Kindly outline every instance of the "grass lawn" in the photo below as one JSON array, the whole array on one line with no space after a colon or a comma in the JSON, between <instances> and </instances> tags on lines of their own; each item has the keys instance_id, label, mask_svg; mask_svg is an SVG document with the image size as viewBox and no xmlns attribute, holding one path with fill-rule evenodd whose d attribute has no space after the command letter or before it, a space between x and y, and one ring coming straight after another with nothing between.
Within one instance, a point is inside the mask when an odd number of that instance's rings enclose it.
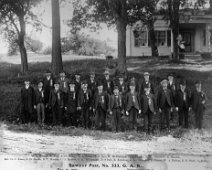
<instances>
[{"instance_id":1,"label":"grass lawn","mask_svg":"<svg viewBox=\"0 0 212 170\"><path fill-rule=\"evenodd\" d=\"M41 133L52 133L56 135L65 135L69 134L78 136L81 135L87 135L94 136L97 138L103 138L108 139L112 138L121 139L128 139L129 135L132 134L137 137L133 139L141 140L139 139L146 140L151 139L151 136L147 136L143 133L131 132L124 132L116 134L109 132L101 132L89 131L80 129L76 129L72 127L66 128L61 128L59 127L55 129L47 127L44 131L40 129L34 124L31 129L27 126L21 125L17 125L16 121L19 115L20 91L23 81L26 77L19 74L20 69L20 65L16 65L4 63L0 63L0 96L1 100L0 111L0 120L6 122L10 125L9 129L19 131L23 131ZM210 63L205 61L194 63L183 62L179 64L171 64L164 60L160 61L145 59L128 59L127 64L129 72L129 76L134 76L138 78L142 78L142 74L144 71L148 71L151 73L151 77L153 81L156 85L164 78L165 78L169 72L175 72L177 80L184 78L188 80L188 86L192 89L196 80L201 80L203 84L203 88L207 96L206 112L205 113L203 123L208 132L206 136L211 133L210 129L212 128L212 101L211 103L212 96L212 92L211 88L212 82L212 70L210 70ZM105 60L91 59L90 60L68 61L64 62L64 69L67 73L70 78L76 70L83 74L83 79L87 77L90 69L96 68L97 77L100 77L104 70L105 66ZM30 71L27 77L34 83L41 79L45 70L50 68L52 64L45 62L47 63L33 63L29 64ZM177 128L170 133L176 137L180 137L188 132L194 136L195 133L187 130ZM157 127L158 115L156 115L154 120L155 124L155 127ZM171 124L176 127L177 118L175 115L175 121ZM190 112L190 122L192 122L193 115ZM127 126L127 122L122 124L123 128ZM199 67L204 68L209 68L205 70ZM212 134L208 136L211 138ZM111 63L114 65L114 62ZM113 69L110 70L113 72ZM127 119L126 117L123 119Z\"/></svg>"}]
</instances>

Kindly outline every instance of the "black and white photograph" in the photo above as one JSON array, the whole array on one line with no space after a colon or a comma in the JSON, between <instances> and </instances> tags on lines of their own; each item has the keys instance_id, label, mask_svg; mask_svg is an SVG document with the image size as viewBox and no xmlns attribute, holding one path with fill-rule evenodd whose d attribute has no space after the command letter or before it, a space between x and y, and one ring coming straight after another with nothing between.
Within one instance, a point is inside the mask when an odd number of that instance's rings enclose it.
<instances>
[{"instance_id":1,"label":"black and white photograph","mask_svg":"<svg viewBox=\"0 0 212 170\"><path fill-rule=\"evenodd\" d=\"M0 0L0 170L167 170L212 170L212 44L212 0Z\"/></svg>"}]
</instances>

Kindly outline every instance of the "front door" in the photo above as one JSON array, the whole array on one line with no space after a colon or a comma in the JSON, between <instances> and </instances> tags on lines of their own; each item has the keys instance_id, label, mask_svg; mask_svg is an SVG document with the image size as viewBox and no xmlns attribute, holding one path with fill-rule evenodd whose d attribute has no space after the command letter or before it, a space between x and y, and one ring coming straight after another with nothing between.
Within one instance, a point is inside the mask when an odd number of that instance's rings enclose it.
<instances>
[{"instance_id":1,"label":"front door","mask_svg":"<svg viewBox=\"0 0 212 170\"><path fill-rule=\"evenodd\" d=\"M192 44L192 32L190 31L184 31L186 32L181 32L182 37L184 42L185 48L185 52L192 52L193 51Z\"/></svg>"}]
</instances>

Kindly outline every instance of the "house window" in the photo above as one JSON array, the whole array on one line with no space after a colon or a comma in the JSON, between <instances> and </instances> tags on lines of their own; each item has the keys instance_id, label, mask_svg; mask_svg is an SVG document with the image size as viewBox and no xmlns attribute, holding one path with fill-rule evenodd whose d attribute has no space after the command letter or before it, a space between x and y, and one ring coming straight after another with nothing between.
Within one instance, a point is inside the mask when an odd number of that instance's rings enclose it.
<instances>
[{"instance_id":1,"label":"house window","mask_svg":"<svg viewBox=\"0 0 212 170\"><path fill-rule=\"evenodd\" d=\"M166 31L155 31L156 42L157 46L165 46L166 44Z\"/></svg>"},{"instance_id":2,"label":"house window","mask_svg":"<svg viewBox=\"0 0 212 170\"><path fill-rule=\"evenodd\" d=\"M137 36L134 34L135 42L135 47L146 46L147 44L147 31L141 31L143 32L139 32Z\"/></svg>"},{"instance_id":3,"label":"house window","mask_svg":"<svg viewBox=\"0 0 212 170\"><path fill-rule=\"evenodd\" d=\"M170 47L171 45L171 30L168 30L167 33L167 46Z\"/></svg>"}]
</instances>

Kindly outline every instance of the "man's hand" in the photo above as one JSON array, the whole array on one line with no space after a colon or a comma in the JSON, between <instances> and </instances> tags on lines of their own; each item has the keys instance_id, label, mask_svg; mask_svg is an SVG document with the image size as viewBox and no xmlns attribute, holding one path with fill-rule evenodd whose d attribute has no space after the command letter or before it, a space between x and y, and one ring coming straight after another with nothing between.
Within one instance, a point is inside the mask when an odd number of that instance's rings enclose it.
<instances>
[{"instance_id":1,"label":"man's hand","mask_svg":"<svg viewBox=\"0 0 212 170\"><path fill-rule=\"evenodd\" d=\"M191 111L191 107L189 107L189 111Z\"/></svg>"},{"instance_id":2,"label":"man's hand","mask_svg":"<svg viewBox=\"0 0 212 170\"><path fill-rule=\"evenodd\" d=\"M141 110L140 109L138 113L141 114Z\"/></svg>"},{"instance_id":3,"label":"man's hand","mask_svg":"<svg viewBox=\"0 0 212 170\"><path fill-rule=\"evenodd\" d=\"M160 107L159 110L160 114L162 111Z\"/></svg>"},{"instance_id":4,"label":"man's hand","mask_svg":"<svg viewBox=\"0 0 212 170\"><path fill-rule=\"evenodd\" d=\"M152 113L155 115L156 115L156 112Z\"/></svg>"},{"instance_id":5,"label":"man's hand","mask_svg":"<svg viewBox=\"0 0 212 170\"><path fill-rule=\"evenodd\" d=\"M92 107L89 107L90 112L92 109Z\"/></svg>"},{"instance_id":6,"label":"man's hand","mask_svg":"<svg viewBox=\"0 0 212 170\"><path fill-rule=\"evenodd\" d=\"M170 111L173 112L173 108L172 106Z\"/></svg>"},{"instance_id":7,"label":"man's hand","mask_svg":"<svg viewBox=\"0 0 212 170\"><path fill-rule=\"evenodd\" d=\"M177 111L180 109L177 107L174 109Z\"/></svg>"},{"instance_id":8,"label":"man's hand","mask_svg":"<svg viewBox=\"0 0 212 170\"><path fill-rule=\"evenodd\" d=\"M95 109L93 107L93 112L95 112Z\"/></svg>"},{"instance_id":9,"label":"man's hand","mask_svg":"<svg viewBox=\"0 0 212 170\"><path fill-rule=\"evenodd\" d=\"M112 115L112 111L109 111L109 114Z\"/></svg>"},{"instance_id":10,"label":"man's hand","mask_svg":"<svg viewBox=\"0 0 212 170\"><path fill-rule=\"evenodd\" d=\"M81 107L77 107L77 110L81 110Z\"/></svg>"},{"instance_id":11,"label":"man's hand","mask_svg":"<svg viewBox=\"0 0 212 170\"><path fill-rule=\"evenodd\" d=\"M205 104L206 101L204 100L203 99L202 104Z\"/></svg>"},{"instance_id":12,"label":"man's hand","mask_svg":"<svg viewBox=\"0 0 212 170\"><path fill-rule=\"evenodd\" d=\"M65 107L65 110L67 110L67 107Z\"/></svg>"},{"instance_id":13,"label":"man's hand","mask_svg":"<svg viewBox=\"0 0 212 170\"><path fill-rule=\"evenodd\" d=\"M38 108L36 106L36 105L34 105L34 109Z\"/></svg>"},{"instance_id":14,"label":"man's hand","mask_svg":"<svg viewBox=\"0 0 212 170\"><path fill-rule=\"evenodd\" d=\"M129 112L127 110L126 113L127 117L129 114Z\"/></svg>"}]
</instances>

